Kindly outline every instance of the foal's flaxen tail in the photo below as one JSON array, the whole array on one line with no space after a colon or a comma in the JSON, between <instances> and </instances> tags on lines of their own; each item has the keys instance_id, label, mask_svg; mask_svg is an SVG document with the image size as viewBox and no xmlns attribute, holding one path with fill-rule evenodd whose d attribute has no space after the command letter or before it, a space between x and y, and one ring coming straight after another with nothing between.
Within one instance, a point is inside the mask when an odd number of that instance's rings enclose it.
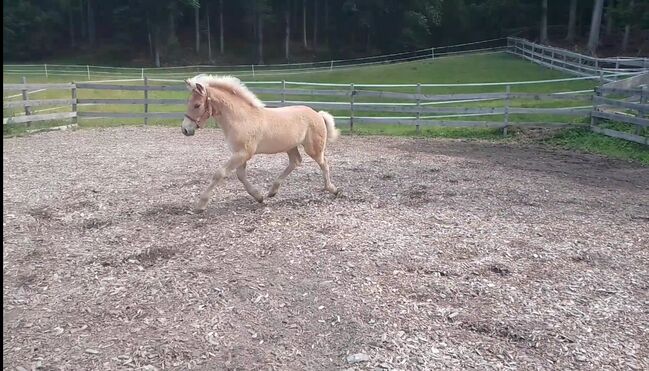
<instances>
[{"instance_id":1,"label":"foal's flaxen tail","mask_svg":"<svg viewBox=\"0 0 649 371\"><path fill-rule=\"evenodd\" d=\"M339 134L339 130L335 127L335 123L334 118L332 115L325 111L319 111L318 113L322 116L326 124L327 130L327 135L328 139L332 142L336 140L338 138Z\"/></svg>"}]
</instances>

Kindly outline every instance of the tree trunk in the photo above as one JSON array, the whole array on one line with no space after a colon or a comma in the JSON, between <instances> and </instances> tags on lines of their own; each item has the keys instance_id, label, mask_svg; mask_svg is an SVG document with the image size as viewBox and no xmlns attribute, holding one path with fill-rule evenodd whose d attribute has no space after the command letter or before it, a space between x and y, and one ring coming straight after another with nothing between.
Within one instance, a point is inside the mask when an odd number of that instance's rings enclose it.
<instances>
[{"instance_id":1,"label":"tree trunk","mask_svg":"<svg viewBox=\"0 0 649 371\"><path fill-rule=\"evenodd\" d=\"M161 65L160 58L160 42L159 27L158 25L154 25L153 45L154 51L155 66L158 67L162 66Z\"/></svg>"},{"instance_id":2,"label":"tree trunk","mask_svg":"<svg viewBox=\"0 0 649 371\"><path fill-rule=\"evenodd\" d=\"M87 15L88 35L89 46L95 46L96 36L95 18L94 13L94 0L87 0L87 9L88 17Z\"/></svg>"},{"instance_id":3,"label":"tree trunk","mask_svg":"<svg viewBox=\"0 0 649 371\"><path fill-rule=\"evenodd\" d=\"M625 26L623 39L622 42L622 52L626 52L628 48L629 40L630 35L631 25L627 23ZM629 6L629 10L632 14L633 13L634 7L634 0L630 0Z\"/></svg>"},{"instance_id":4,"label":"tree trunk","mask_svg":"<svg viewBox=\"0 0 649 371\"><path fill-rule=\"evenodd\" d=\"M614 27L613 10L615 5L615 1L613 0L609 0L608 5L606 9L606 25L605 34L607 37L611 35Z\"/></svg>"},{"instance_id":5,"label":"tree trunk","mask_svg":"<svg viewBox=\"0 0 649 371\"><path fill-rule=\"evenodd\" d=\"M567 30L566 40L572 43L574 42L575 38L576 17L577 13L577 0L571 0L570 4L569 13L568 32Z\"/></svg>"},{"instance_id":6,"label":"tree trunk","mask_svg":"<svg viewBox=\"0 0 649 371\"><path fill-rule=\"evenodd\" d=\"M176 15L175 8L171 7L169 10L168 18L169 22L169 36L167 41L169 45L175 45L178 43L178 39L176 33L176 22L175 17Z\"/></svg>"},{"instance_id":7,"label":"tree trunk","mask_svg":"<svg viewBox=\"0 0 649 371\"><path fill-rule=\"evenodd\" d=\"M80 13L80 31L81 41L86 40L87 40L87 28L86 9L85 5L84 0L81 0L79 9Z\"/></svg>"},{"instance_id":8,"label":"tree trunk","mask_svg":"<svg viewBox=\"0 0 649 371\"><path fill-rule=\"evenodd\" d=\"M603 6L604 0L595 0L593 11L591 19L591 25L589 34L588 49L591 55L595 56L599 42L599 37L602 15Z\"/></svg>"},{"instance_id":9,"label":"tree trunk","mask_svg":"<svg viewBox=\"0 0 649 371\"><path fill-rule=\"evenodd\" d=\"M547 17L548 19L548 0L542 0L542 12L541 16L540 37L540 42L543 44L547 44L548 42Z\"/></svg>"},{"instance_id":10,"label":"tree trunk","mask_svg":"<svg viewBox=\"0 0 649 371\"><path fill-rule=\"evenodd\" d=\"M75 33L74 24L74 11L72 5L70 1L68 10L69 12L69 27L70 47L75 49L76 45Z\"/></svg>"},{"instance_id":11,"label":"tree trunk","mask_svg":"<svg viewBox=\"0 0 649 371\"><path fill-rule=\"evenodd\" d=\"M223 13L223 0L220 0L219 7L219 18L220 38L220 54L223 55L224 53L224 34Z\"/></svg>"},{"instance_id":12,"label":"tree trunk","mask_svg":"<svg viewBox=\"0 0 649 371\"><path fill-rule=\"evenodd\" d=\"M315 50L317 47L317 41L318 21L318 0L313 0L314 4L313 26L313 35L312 48Z\"/></svg>"},{"instance_id":13,"label":"tree trunk","mask_svg":"<svg viewBox=\"0 0 649 371\"><path fill-rule=\"evenodd\" d=\"M258 64L260 65L264 64L263 59L263 16L259 8L257 11L257 29L258 51Z\"/></svg>"},{"instance_id":14,"label":"tree trunk","mask_svg":"<svg viewBox=\"0 0 649 371\"><path fill-rule=\"evenodd\" d=\"M325 38L326 46L329 47L330 40L329 17L329 11L328 0L324 0L324 25L323 25L325 34Z\"/></svg>"},{"instance_id":15,"label":"tree trunk","mask_svg":"<svg viewBox=\"0 0 649 371\"><path fill-rule=\"evenodd\" d=\"M195 47L196 53L199 53L200 49L200 44L199 15L199 8L195 6L194 10L195 26Z\"/></svg>"},{"instance_id":16,"label":"tree trunk","mask_svg":"<svg viewBox=\"0 0 649 371\"><path fill-rule=\"evenodd\" d=\"M212 62L212 56L211 39L210 18L209 5L210 4L206 3L205 15L206 15L207 36L208 57L208 61Z\"/></svg>"},{"instance_id":17,"label":"tree trunk","mask_svg":"<svg viewBox=\"0 0 649 371\"><path fill-rule=\"evenodd\" d=\"M371 42L371 28L367 28L366 40L366 44L365 48L368 52L370 50Z\"/></svg>"},{"instance_id":18,"label":"tree trunk","mask_svg":"<svg viewBox=\"0 0 649 371\"><path fill-rule=\"evenodd\" d=\"M146 11L145 14L145 20L146 24L147 36L149 46L149 50L151 58L155 57L154 56L154 50L152 36L151 27L151 23L150 23L148 11Z\"/></svg>"},{"instance_id":19,"label":"tree trunk","mask_svg":"<svg viewBox=\"0 0 649 371\"><path fill-rule=\"evenodd\" d=\"M285 15L285 58L288 63L290 60L290 49L289 51L290 45L290 8L291 2L292 1L288 0L286 2L286 7L284 17Z\"/></svg>"},{"instance_id":20,"label":"tree trunk","mask_svg":"<svg viewBox=\"0 0 649 371\"><path fill-rule=\"evenodd\" d=\"M303 20L303 44L304 48L308 48L307 37L306 10L306 0L303 0L303 12L302 16Z\"/></svg>"}]
</instances>

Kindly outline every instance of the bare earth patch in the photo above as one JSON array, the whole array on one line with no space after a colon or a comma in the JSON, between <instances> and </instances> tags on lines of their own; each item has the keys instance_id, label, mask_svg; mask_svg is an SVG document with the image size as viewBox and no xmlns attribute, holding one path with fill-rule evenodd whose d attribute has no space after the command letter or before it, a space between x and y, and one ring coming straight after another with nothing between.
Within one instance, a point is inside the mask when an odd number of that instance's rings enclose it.
<instances>
[{"instance_id":1,"label":"bare earth patch","mask_svg":"<svg viewBox=\"0 0 649 371\"><path fill-rule=\"evenodd\" d=\"M319 168L309 159L290 176L276 197L258 206L234 176L227 180L203 215L190 212L215 169L230 155L218 130L204 130L189 139L173 128L123 128L50 133L3 140L3 368L87 370L92 369L383 369L503 368L512 369L649 369L649 170L632 164L568 152L554 152L538 147L463 141L344 137L328 148L334 184L344 190L338 199L324 192ZM252 183L266 190L287 164L287 155L257 156L248 167Z\"/></svg>"}]
</instances>

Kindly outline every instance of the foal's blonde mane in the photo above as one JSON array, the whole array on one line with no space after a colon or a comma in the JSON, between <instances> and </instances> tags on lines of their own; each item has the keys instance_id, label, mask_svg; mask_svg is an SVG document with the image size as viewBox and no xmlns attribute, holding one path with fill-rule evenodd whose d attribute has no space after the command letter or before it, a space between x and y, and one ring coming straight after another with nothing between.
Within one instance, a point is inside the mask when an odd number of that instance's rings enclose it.
<instances>
[{"instance_id":1,"label":"foal's blonde mane","mask_svg":"<svg viewBox=\"0 0 649 371\"><path fill-rule=\"evenodd\" d=\"M187 80L188 83L193 90L198 82L205 87L209 86L216 88L224 88L224 89L232 92L246 101L254 107L261 108L266 105L236 77L227 75L228 76L221 76L201 74Z\"/></svg>"}]
</instances>

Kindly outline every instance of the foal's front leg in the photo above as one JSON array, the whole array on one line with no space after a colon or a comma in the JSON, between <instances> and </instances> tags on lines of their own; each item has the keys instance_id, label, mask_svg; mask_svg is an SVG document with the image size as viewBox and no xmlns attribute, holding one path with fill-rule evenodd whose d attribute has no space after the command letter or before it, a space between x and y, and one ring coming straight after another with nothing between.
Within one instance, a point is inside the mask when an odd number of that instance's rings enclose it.
<instances>
[{"instance_id":1,"label":"foal's front leg","mask_svg":"<svg viewBox=\"0 0 649 371\"><path fill-rule=\"evenodd\" d=\"M263 201L263 197L259 191L247 180L246 175L246 163L245 163L237 168L237 176L238 178L244 186L246 190L257 202L262 203Z\"/></svg>"},{"instance_id":2,"label":"foal's front leg","mask_svg":"<svg viewBox=\"0 0 649 371\"><path fill-rule=\"evenodd\" d=\"M198 211L204 211L209 203L213 189L219 184L235 170L248 161L251 156L248 152L236 152L231 157L226 164L216 172L211 183L201 196L197 208Z\"/></svg>"}]
</instances>

